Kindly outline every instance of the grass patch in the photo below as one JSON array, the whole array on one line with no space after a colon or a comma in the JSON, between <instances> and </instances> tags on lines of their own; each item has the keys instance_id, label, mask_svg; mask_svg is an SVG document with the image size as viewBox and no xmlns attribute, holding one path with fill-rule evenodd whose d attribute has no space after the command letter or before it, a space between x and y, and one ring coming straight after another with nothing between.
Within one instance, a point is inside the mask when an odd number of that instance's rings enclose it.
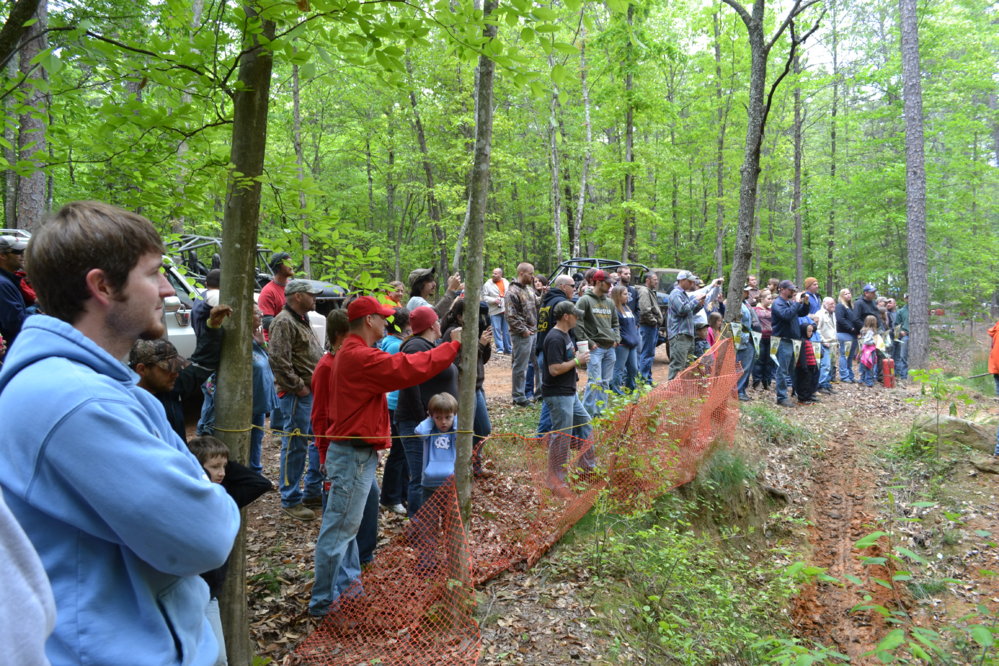
<instances>
[{"instance_id":1,"label":"grass patch","mask_svg":"<svg viewBox=\"0 0 999 666\"><path fill-rule=\"evenodd\" d=\"M778 413L770 407L760 404L742 406L743 426L749 430L765 444L788 447L803 443L814 443L814 435L804 427L789 423Z\"/></svg>"}]
</instances>

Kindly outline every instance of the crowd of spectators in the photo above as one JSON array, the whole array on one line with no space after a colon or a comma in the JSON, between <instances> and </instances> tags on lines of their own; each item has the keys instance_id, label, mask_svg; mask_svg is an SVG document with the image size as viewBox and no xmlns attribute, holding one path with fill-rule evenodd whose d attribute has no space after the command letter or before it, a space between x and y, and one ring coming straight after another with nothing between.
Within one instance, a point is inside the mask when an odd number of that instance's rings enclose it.
<instances>
[{"instance_id":1,"label":"crowd of spectators","mask_svg":"<svg viewBox=\"0 0 999 666\"><path fill-rule=\"evenodd\" d=\"M308 323L318 289L299 278L287 252L271 257L272 280L261 293L252 332L252 431L248 468L229 460L226 446L212 436L221 342L232 308L218 301L219 272L212 273L205 305L196 311L198 342L194 357L185 360L163 336L161 299L172 291L160 272L162 246L148 220L92 201L69 205L33 243L39 298L47 315L29 318L37 297L23 273L24 241L0 236L0 332L12 347L0 376L0 416L9 424L28 406L40 414L28 427L12 426L15 446L0 479L10 510L0 503L0 531L18 559L16 589L32 589L38 630L10 649L20 655L41 639L51 660L111 663L128 653L130 663L226 663L216 601L242 506L276 486L286 516L304 522L321 516L309 613L321 618L341 594L357 593L361 567L375 557L380 507L418 522L421 507L454 471L458 427L472 428L474 477L491 476L481 445L492 429L485 394L485 367L496 355L510 358L512 406L523 407L542 400L537 432L548 440L547 484L556 496L569 497L568 475L593 472L599 455L589 442L592 424L618 396L636 395L651 385L658 348L670 382L692 365L711 363L711 345L731 335L740 373L735 392L743 402L772 395L778 405L813 404L837 385L887 383L907 377L908 308L866 284L855 303L850 289L822 298L816 278L806 278L800 290L791 280L771 279L765 287L750 275L739 303L725 303L722 278L706 282L684 269L672 285L660 285L656 272L633 277L630 267L557 276L550 285L527 261L516 266L512 282L496 266L473 307L466 303L460 275L450 275L440 299L434 269L418 269L380 295L356 297L327 317L325 349ZM463 327L475 327L475 413L458 413L460 340ZM122 235L121 259L97 264L80 245L95 232ZM273 486L261 473L266 416L280 440L279 480ZM201 418L188 452L184 405L202 400ZM139 499L169 516L153 522L130 510ZM108 619L84 630L70 618L99 609ZM424 548L417 554L421 571L434 569L433 553ZM989 359L999 395L998 344ZM112 470L94 466L109 454L118 459ZM114 640L130 626L138 626L133 639ZM37 550L40 561L24 556L26 542ZM738 309L731 324L724 323L726 307ZM385 462L380 485L375 473L384 452ZM80 545L71 553L61 546L69 539ZM570 451L582 451L571 470Z\"/></svg>"}]
</instances>

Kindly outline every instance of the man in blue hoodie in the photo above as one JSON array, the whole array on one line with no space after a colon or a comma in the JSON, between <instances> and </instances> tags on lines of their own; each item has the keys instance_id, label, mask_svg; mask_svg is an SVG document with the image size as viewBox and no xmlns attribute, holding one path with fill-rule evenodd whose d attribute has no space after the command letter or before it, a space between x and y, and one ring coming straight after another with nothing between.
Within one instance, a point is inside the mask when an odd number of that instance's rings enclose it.
<instances>
[{"instance_id":1,"label":"man in blue hoodie","mask_svg":"<svg viewBox=\"0 0 999 666\"><path fill-rule=\"evenodd\" d=\"M162 272L162 243L151 222L140 216L99 202L76 202L65 205L32 237L26 252L35 288L45 313L27 320L0 373L0 422L5 424L4 464L0 466L0 487L9 507L37 551L51 583L57 609L56 626L45 647L51 664L119 664L161 666L168 664L213 664L218 656L217 643L205 615L209 589L198 574L221 566L228 556L239 527L238 510L223 488L210 480L170 426L161 403L136 384L137 376L122 363L136 339L157 339L165 333L162 299L174 293Z\"/></svg>"},{"instance_id":2,"label":"man in blue hoodie","mask_svg":"<svg viewBox=\"0 0 999 666\"><path fill-rule=\"evenodd\" d=\"M781 406L792 406L787 390L793 381L794 356L793 339L801 340L801 318L808 318L810 300L807 293L803 292L795 297L797 287L789 280L784 280L778 284L779 297L772 304L772 338L780 338L777 355L777 376L776 380L777 404Z\"/></svg>"}]
</instances>

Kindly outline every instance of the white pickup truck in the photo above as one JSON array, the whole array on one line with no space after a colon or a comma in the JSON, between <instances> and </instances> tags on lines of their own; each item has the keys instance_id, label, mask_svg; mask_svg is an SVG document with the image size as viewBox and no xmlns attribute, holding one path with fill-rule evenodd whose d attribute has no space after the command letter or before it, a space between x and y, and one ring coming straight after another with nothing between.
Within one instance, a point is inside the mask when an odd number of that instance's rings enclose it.
<instances>
[{"instance_id":1,"label":"white pickup truck","mask_svg":"<svg viewBox=\"0 0 999 666\"><path fill-rule=\"evenodd\" d=\"M196 344L196 336L191 323L191 313L195 302L202 299L202 295L180 271L169 257L164 256L164 273L177 295L164 299L164 320L167 330L167 337L175 346L182 356L189 357L193 354ZM326 320L324 316L312 310L309 314L310 325L314 333L324 346L326 339ZM254 302L260 294L254 292Z\"/></svg>"}]
</instances>

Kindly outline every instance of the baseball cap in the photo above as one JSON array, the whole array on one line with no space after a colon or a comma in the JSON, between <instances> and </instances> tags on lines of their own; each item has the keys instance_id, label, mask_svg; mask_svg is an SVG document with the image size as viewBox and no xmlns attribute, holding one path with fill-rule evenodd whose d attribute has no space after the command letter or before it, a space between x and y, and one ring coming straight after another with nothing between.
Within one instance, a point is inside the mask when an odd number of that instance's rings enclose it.
<instances>
[{"instance_id":1,"label":"baseball cap","mask_svg":"<svg viewBox=\"0 0 999 666\"><path fill-rule=\"evenodd\" d=\"M868 283L863 286L863 291L866 292L876 292L877 290L874 284Z\"/></svg>"},{"instance_id":2,"label":"baseball cap","mask_svg":"<svg viewBox=\"0 0 999 666\"><path fill-rule=\"evenodd\" d=\"M156 365L165 370L172 372L177 372L190 365L190 361L179 355L175 346L168 339L158 339L154 340L139 340L133 345L129 355L129 366L135 368L139 363L147 366Z\"/></svg>"},{"instance_id":3,"label":"baseball cap","mask_svg":"<svg viewBox=\"0 0 999 666\"><path fill-rule=\"evenodd\" d=\"M419 268L413 270L409 275L409 283L411 287L416 285L419 282L433 277L436 268Z\"/></svg>"},{"instance_id":4,"label":"baseball cap","mask_svg":"<svg viewBox=\"0 0 999 666\"><path fill-rule=\"evenodd\" d=\"M591 279L594 283L602 281L607 281L608 277L607 273L601 269L597 269L593 274Z\"/></svg>"},{"instance_id":5,"label":"baseball cap","mask_svg":"<svg viewBox=\"0 0 999 666\"><path fill-rule=\"evenodd\" d=\"M677 281L684 280L693 280L695 277L692 272L686 270L682 270L677 276Z\"/></svg>"},{"instance_id":6,"label":"baseball cap","mask_svg":"<svg viewBox=\"0 0 999 666\"><path fill-rule=\"evenodd\" d=\"M349 304L347 310L348 320L353 321L371 314L377 314L387 318L395 315L395 310L383 305L375 298L371 296L363 296L356 299Z\"/></svg>"},{"instance_id":7,"label":"baseball cap","mask_svg":"<svg viewBox=\"0 0 999 666\"><path fill-rule=\"evenodd\" d=\"M272 269L272 273L277 271L281 264L291 259L291 255L286 252L278 252L273 254L268 262L268 266Z\"/></svg>"},{"instance_id":8,"label":"baseball cap","mask_svg":"<svg viewBox=\"0 0 999 666\"><path fill-rule=\"evenodd\" d=\"M413 310L410 315L410 326L413 334L418 335L429 329L434 323L438 321L438 316L435 310L428 306L420 306Z\"/></svg>"},{"instance_id":9,"label":"baseball cap","mask_svg":"<svg viewBox=\"0 0 999 666\"><path fill-rule=\"evenodd\" d=\"M783 280L778 284L778 289L781 290L786 289L797 290L796 285L792 281L788 280Z\"/></svg>"},{"instance_id":10,"label":"baseball cap","mask_svg":"<svg viewBox=\"0 0 999 666\"><path fill-rule=\"evenodd\" d=\"M25 241L14 236L8 235L0 236L0 253L4 253L4 254L13 252L16 253L23 252L27 245Z\"/></svg>"},{"instance_id":11,"label":"baseball cap","mask_svg":"<svg viewBox=\"0 0 999 666\"><path fill-rule=\"evenodd\" d=\"M557 321L567 314L576 314L575 304L568 300L564 300L555 305L552 311L555 318Z\"/></svg>"},{"instance_id":12,"label":"baseball cap","mask_svg":"<svg viewBox=\"0 0 999 666\"><path fill-rule=\"evenodd\" d=\"M308 293L314 295L322 294L322 289L311 282L307 280L299 279L288 280L285 289L285 295L288 296L295 293Z\"/></svg>"}]
</instances>

